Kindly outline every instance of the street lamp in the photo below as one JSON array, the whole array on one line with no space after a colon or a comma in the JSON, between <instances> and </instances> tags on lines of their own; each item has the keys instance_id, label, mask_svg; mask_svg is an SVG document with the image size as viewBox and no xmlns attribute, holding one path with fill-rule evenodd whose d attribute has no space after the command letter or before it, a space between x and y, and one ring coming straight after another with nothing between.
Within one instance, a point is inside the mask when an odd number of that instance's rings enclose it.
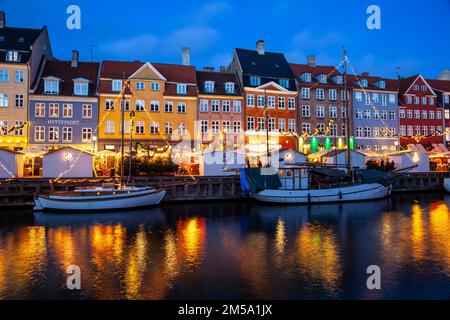
<instances>
[{"instance_id":1,"label":"street lamp","mask_svg":"<svg viewBox=\"0 0 450 320\"><path fill-rule=\"evenodd\" d=\"M95 154L96 148L95 148L97 140L97 136L94 135L92 138L92 144L93 142L92 148L93 146L93 151Z\"/></svg>"}]
</instances>

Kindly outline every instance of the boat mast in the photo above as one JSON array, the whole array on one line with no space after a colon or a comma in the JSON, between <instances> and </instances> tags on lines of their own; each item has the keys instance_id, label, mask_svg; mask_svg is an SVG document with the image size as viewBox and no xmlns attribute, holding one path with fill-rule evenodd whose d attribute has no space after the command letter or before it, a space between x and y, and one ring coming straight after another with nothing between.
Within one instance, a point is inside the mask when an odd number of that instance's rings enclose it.
<instances>
[{"instance_id":1,"label":"boat mast","mask_svg":"<svg viewBox=\"0 0 450 320\"><path fill-rule=\"evenodd\" d=\"M120 183L120 188L123 189L124 181L124 136L125 128L124 123L125 97L125 91L123 87L121 97L121 162Z\"/></svg>"},{"instance_id":2,"label":"boat mast","mask_svg":"<svg viewBox=\"0 0 450 320\"><path fill-rule=\"evenodd\" d=\"M266 90L265 88L264 91L264 109L266 125L266 151L267 163L267 167L270 167L270 160L269 141L269 123L268 104Z\"/></svg>"},{"instance_id":3,"label":"boat mast","mask_svg":"<svg viewBox=\"0 0 450 320\"><path fill-rule=\"evenodd\" d=\"M351 177L351 160L350 139L350 116L348 100L347 87L347 58L345 48L343 48L343 60L344 86L344 99L346 114L346 132L347 154L347 175Z\"/></svg>"},{"instance_id":4,"label":"boat mast","mask_svg":"<svg viewBox=\"0 0 450 320\"><path fill-rule=\"evenodd\" d=\"M128 177L127 184L131 185L132 173L132 153L133 149L132 144L133 135L134 121L135 112L131 110L130 115L130 134L129 153L129 173Z\"/></svg>"}]
</instances>

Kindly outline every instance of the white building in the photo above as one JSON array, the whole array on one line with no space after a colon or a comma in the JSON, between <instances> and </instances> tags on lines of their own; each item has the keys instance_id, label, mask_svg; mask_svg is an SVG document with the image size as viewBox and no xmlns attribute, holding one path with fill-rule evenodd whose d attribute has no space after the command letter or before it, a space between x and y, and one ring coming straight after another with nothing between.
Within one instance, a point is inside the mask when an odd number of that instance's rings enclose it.
<instances>
[{"instance_id":1,"label":"white building","mask_svg":"<svg viewBox=\"0 0 450 320\"><path fill-rule=\"evenodd\" d=\"M300 152L293 149L287 148L279 150L279 167L281 168L291 166L298 166L303 165L307 163L307 156L304 154Z\"/></svg>"},{"instance_id":2,"label":"white building","mask_svg":"<svg viewBox=\"0 0 450 320\"><path fill-rule=\"evenodd\" d=\"M347 164L347 150L342 149L338 150L334 149L327 152L326 151L315 154L308 155L309 162L314 163L319 163L325 165L332 166L336 166L340 168L345 168ZM362 153L351 149L351 156L350 154L351 162L351 168L359 168L364 169L366 166L366 161L369 159Z\"/></svg>"},{"instance_id":3,"label":"white building","mask_svg":"<svg viewBox=\"0 0 450 320\"><path fill-rule=\"evenodd\" d=\"M93 154L79 150L66 146L49 152L43 155L43 178L54 178L58 177L63 178L82 178L93 177Z\"/></svg>"},{"instance_id":4,"label":"white building","mask_svg":"<svg viewBox=\"0 0 450 320\"><path fill-rule=\"evenodd\" d=\"M9 178L18 178L23 177L24 159L24 154L14 151L7 149L0 148L0 179Z\"/></svg>"}]
</instances>

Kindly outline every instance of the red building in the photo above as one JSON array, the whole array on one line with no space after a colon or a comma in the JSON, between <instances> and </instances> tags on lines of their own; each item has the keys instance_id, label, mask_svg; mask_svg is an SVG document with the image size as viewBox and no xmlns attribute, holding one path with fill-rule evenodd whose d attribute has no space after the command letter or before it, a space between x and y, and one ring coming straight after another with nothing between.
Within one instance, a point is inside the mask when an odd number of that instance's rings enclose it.
<instances>
[{"instance_id":1,"label":"red building","mask_svg":"<svg viewBox=\"0 0 450 320\"><path fill-rule=\"evenodd\" d=\"M444 136L447 147L450 143L450 131L449 133L450 127L450 80L441 80L427 79L427 81L433 89L437 96L437 103L438 107L442 107L444 110L444 131L446 132Z\"/></svg>"},{"instance_id":2,"label":"red building","mask_svg":"<svg viewBox=\"0 0 450 320\"><path fill-rule=\"evenodd\" d=\"M443 131L444 125L444 111L442 106L438 106L436 93L422 75L418 74L410 77L401 79L399 85L399 126L400 142L403 147L409 144L423 144L426 148L433 144L439 144L444 142L443 134L437 134Z\"/></svg>"}]
</instances>

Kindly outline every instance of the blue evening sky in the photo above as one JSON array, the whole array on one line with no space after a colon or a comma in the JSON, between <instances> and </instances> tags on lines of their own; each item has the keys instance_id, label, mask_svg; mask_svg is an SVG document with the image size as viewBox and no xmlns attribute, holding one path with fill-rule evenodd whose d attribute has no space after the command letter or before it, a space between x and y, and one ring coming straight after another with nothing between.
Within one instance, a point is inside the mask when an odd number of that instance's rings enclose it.
<instances>
[{"instance_id":1,"label":"blue evening sky","mask_svg":"<svg viewBox=\"0 0 450 320\"><path fill-rule=\"evenodd\" d=\"M83 60L90 60L90 44L95 44L94 55L96 60L108 59L115 60L137 60L155 62L181 63L181 46L190 46L192 51L191 63L198 67L228 65L235 47L254 49L257 39L264 39L268 51L284 52L290 62L305 63L307 54L316 54L318 64L338 65L342 55L342 46L346 47L350 59L360 72L367 71L371 73L394 78L398 66L401 76L422 73L427 77L436 77L442 69L450 69L450 0L405 1L383 0L342 0L338 1L314 0L222 0L175 0L158 1L150 0L42 0L38 1L22 0L0 0L0 9L6 11L7 24L11 26L32 27L48 26L55 56L60 59L70 59L71 49L78 49ZM68 30L66 26L66 9L72 3L81 7L81 30ZM381 30L369 30L366 26L366 9L371 3L381 7Z\"/></svg>"}]
</instances>

